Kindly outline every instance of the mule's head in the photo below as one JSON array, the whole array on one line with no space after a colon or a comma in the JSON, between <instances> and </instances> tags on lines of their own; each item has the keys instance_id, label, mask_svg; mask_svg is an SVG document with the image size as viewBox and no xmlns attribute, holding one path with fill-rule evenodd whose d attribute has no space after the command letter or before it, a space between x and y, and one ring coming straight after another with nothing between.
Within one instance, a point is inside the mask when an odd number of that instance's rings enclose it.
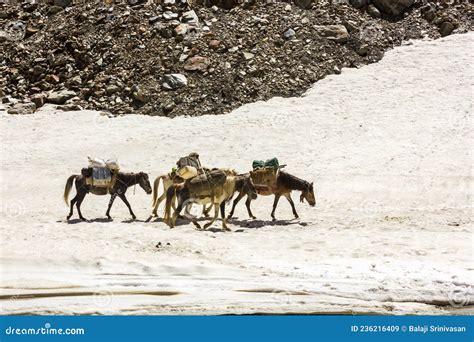
<instances>
[{"instance_id":1,"label":"mule's head","mask_svg":"<svg viewBox=\"0 0 474 342\"><path fill-rule=\"evenodd\" d=\"M307 183L309 184L305 187L300 196L300 201L303 202L304 202L305 198L306 200L310 206L314 206L316 205L316 201L314 193L313 184L314 183Z\"/></svg>"},{"instance_id":2,"label":"mule's head","mask_svg":"<svg viewBox=\"0 0 474 342\"><path fill-rule=\"evenodd\" d=\"M143 190L148 194L151 194L152 192L152 188L149 179L148 174L143 172L141 172L137 174L138 183Z\"/></svg>"},{"instance_id":3,"label":"mule's head","mask_svg":"<svg viewBox=\"0 0 474 342\"><path fill-rule=\"evenodd\" d=\"M257 198L257 191L251 178L250 175L246 175L245 177L244 175L245 182L244 180L243 192L248 195L248 197L254 200Z\"/></svg>"}]
</instances>

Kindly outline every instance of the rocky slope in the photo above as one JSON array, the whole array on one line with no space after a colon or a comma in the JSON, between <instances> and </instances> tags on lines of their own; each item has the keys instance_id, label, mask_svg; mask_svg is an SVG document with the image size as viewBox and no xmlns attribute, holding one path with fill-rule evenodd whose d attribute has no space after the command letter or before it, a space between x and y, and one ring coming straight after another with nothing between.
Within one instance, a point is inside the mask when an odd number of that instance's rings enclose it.
<instances>
[{"instance_id":1,"label":"rocky slope","mask_svg":"<svg viewBox=\"0 0 474 342\"><path fill-rule=\"evenodd\" d=\"M67 1L56 1L59 6L43 4L0 5L0 93L11 114L32 113L46 102L58 104L64 110L82 108L105 110L114 114L137 113L166 116L220 114L244 104L277 96L293 96L301 94L315 82L329 74L338 73L342 67L356 67L378 61L386 51L410 39L432 38L469 31L473 26L473 5L466 1L447 3L442 2L418 3L411 1L352 0L350 4L337 2L332 4L299 0L292 2L221 1L189 3L184 0L163 0L160 4L135 0L122 4L107 5L100 2L66 6Z\"/></svg>"}]
</instances>

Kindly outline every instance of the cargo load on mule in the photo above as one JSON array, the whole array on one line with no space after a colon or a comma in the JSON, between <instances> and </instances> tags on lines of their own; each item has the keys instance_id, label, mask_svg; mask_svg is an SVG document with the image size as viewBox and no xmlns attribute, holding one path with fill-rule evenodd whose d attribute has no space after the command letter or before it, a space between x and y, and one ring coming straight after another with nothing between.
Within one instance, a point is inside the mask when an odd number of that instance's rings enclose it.
<instances>
[{"instance_id":1,"label":"cargo load on mule","mask_svg":"<svg viewBox=\"0 0 474 342\"><path fill-rule=\"evenodd\" d=\"M279 169L285 165L280 166L279 162L277 158L273 158L265 161L261 160L254 160L252 164L253 169L250 173L251 178L256 187L259 188L269 189L277 187L277 180Z\"/></svg>"},{"instance_id":2,"label":"cargo load on mule","mask_svg":"<svg viewBox=\"0 0 474 342\"><path fill-rule=\"evenodd\" d=\"M119 165L115 159L104 160L99 158L92 158L88 157L89 162L89 166L87 168L83 168L81 172L85 179L87 184L95 187L108 188L113 188L115 181L115 175L120 169Z\"/></svg>"},{"instance_id":3,"label":"cargo load on mule","mask_svg":"<svg viewBox=\"0 0 474 342\"><path fill-rule=\"evenodd\" d=\"M277 158L273 158L265 161L261 160L254 160L252 164L253 169L255 170L259 168L268 168L279 169L280 166Z\"/></svg>"},{"instance_id":4,"label":"cargo load on mule","mask_svg":"<svg viewBox=\"0 0 474 342\"><path fill-rule=\"evenodd\" d=\"M176 175L186 180L194 177L201 173L201 169L202 169L198 154L194 152L187 155L189 156L182 157L178 160L176 164L177 164Z\"/></svg>"},{"instance_id":5,"label":"cargo load on mule","mask_svg":"<svg viewBox=\"0 0 474 342\"><path fill-rule=\"evenodd\" d=\"M224 171L220 170L215 170L204 173L187 180L186 181L188 188L191 194L199 194L199 197L212 197L216 195L215 191L217 187L222 186L226 181L226 175Z\"/></svg>"}]
</instances>

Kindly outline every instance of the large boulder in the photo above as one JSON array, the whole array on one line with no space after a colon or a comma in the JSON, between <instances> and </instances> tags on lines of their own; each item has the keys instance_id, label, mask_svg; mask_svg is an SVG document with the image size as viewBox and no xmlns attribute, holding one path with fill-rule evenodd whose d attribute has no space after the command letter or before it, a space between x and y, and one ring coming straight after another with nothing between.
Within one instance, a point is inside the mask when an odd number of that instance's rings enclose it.
<instances>
[{"instance_id":1,"label":"large boulder","mask_svg":"<svg viewBox=\"0 0 474 342\"><path fill-rule=\"evenodd\" d=\"M303 9L310 9L312 7L313 1L314 0L293 0L294 4L299 7Z\"/></svg>"},{"instance_id":2,"label":"large boulder","mask_svg":"<svg viewBox=\"0 0 474 342\"><path fill-rule=\"evenodd\" d=\"M372 3L381 11L387 14L391 15L398 16L405 10L409 7L414 4L415 0L372 0Z\"/></svg>"},{"instance_id":3,"label":"large boulder","mask_svg":"<svg viewBox=\"0 0 474 342\"><path fill-rule=\"evenodd\" d=\"M73 1L71 0L54 0L54 5L57 6L64 8L65 8L73 4Z\"/></svg>"},{"instance_id":4,"label":"large boulder","mask_svg":"<svg viewBox=\"0 0 474 342\"><path fill-rule=\"evenodd\" d=\"M347 42L349 38L349 34L345 26L343 25L327 25L325 26L321 25L317 25L319 26L314 26L315 29L320 36L330 40L332 40L339 43L343 43Z\"/></svg>"},{"instance_id":5,"label":"large boulder","mask_svg":"<svg viewBox=\"0 0 474 342\"><path fill-rule=\"evenodd\" d=\"M59 91L51 92L45 102L61 105L65 103L66 101L75 96L77 95L74 91L66 90L61 90Z\"/></svg>"},{"instance_id":6,"label":"large boulder","mask_svg":"<svg viewBox=\"0 0 474 342\"><path fill-rule=\"evenodd\" d=\"M444 37L450 35L456 27L452 22L446 21L442 23L439 28L439 31L442 37Z\"/></svg>"},{"instance_id":7,"label":"large boulder","mask_svg":"<svg viewBox=\"0 0 474 342\"><path fill-rule=\"evenodd\" d=\"M368 0L350 0L350 4L354 7L359 9L360 8L367 6L368 2Z\"/></svg>"},{"instance_id":8,"label":"large boulder","mask_svg":"<svg viewBox=\"0 0 474 342\"><path fill-rule=\"evenodd\" d=\"M27 103L17 103L12 106L7 112L8 114L17 115L32 114L35 112L36 108L35 104L33 102L29 102Z\"/></svg>"}]
</instances>

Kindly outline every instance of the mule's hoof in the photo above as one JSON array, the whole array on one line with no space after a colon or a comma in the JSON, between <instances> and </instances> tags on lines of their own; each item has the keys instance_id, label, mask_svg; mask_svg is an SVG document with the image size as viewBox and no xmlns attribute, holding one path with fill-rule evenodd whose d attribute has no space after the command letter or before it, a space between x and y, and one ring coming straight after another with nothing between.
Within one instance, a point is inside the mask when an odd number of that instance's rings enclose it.
<instances>
[{"instance_id":1,"label":"mule's hoof","mask_svg":"<svg viewBox=\"0 0 474 342\"><path fill-rule=\"evenodd\" d=\"M132 219L135 220L136 220L136 216L132 216Z\"/></svg>"},{"instance_id":2,"label":"mule's hoof","mask_svg":"<svg viewBox=\"0 0 474 342\"><path fill-rule=\"evenodd\" d=\"M81 217L79 218L83 221L87 221L87 219L83 217Z\"/></svg>"},{"instance_id":3,"label":"mule's hoof","mask_svg":"<svg viewBox=\"0 0 474 342\"><path fill-rule=\"evenodd\" d=\"M276 220L276 218L272 218L272 222L275 222Z\"/></svg>"},{"instance_id":4,"label":"mule's hoof","mask_svg":"<svg viewBox=\"0 0 474 342\"><path fill-rule=\"evenodd\" d=\"M67 216L66 219L68 222L70 220L71 216Z\"/></svg>"},{"instance_id":5,"label":"mule's hoof","mask_svg":"<svg viewBox=\"0 0 474 342\"><path fill-rule=\"evenodd\" d=\"M256 217L255 216L251 216L252 219L256 219Z\"/></svg>"},{"instance_id":6,"label":"mule's hoof","mask_svg":"<svg viewBox=\"0 0 474 342\"><path fill-rule=\"evenodd\" d=\"M224 232L228 232L232 231L230 228L226 227L224 227L223 230Z\"/></svg>"}]
</instances>

